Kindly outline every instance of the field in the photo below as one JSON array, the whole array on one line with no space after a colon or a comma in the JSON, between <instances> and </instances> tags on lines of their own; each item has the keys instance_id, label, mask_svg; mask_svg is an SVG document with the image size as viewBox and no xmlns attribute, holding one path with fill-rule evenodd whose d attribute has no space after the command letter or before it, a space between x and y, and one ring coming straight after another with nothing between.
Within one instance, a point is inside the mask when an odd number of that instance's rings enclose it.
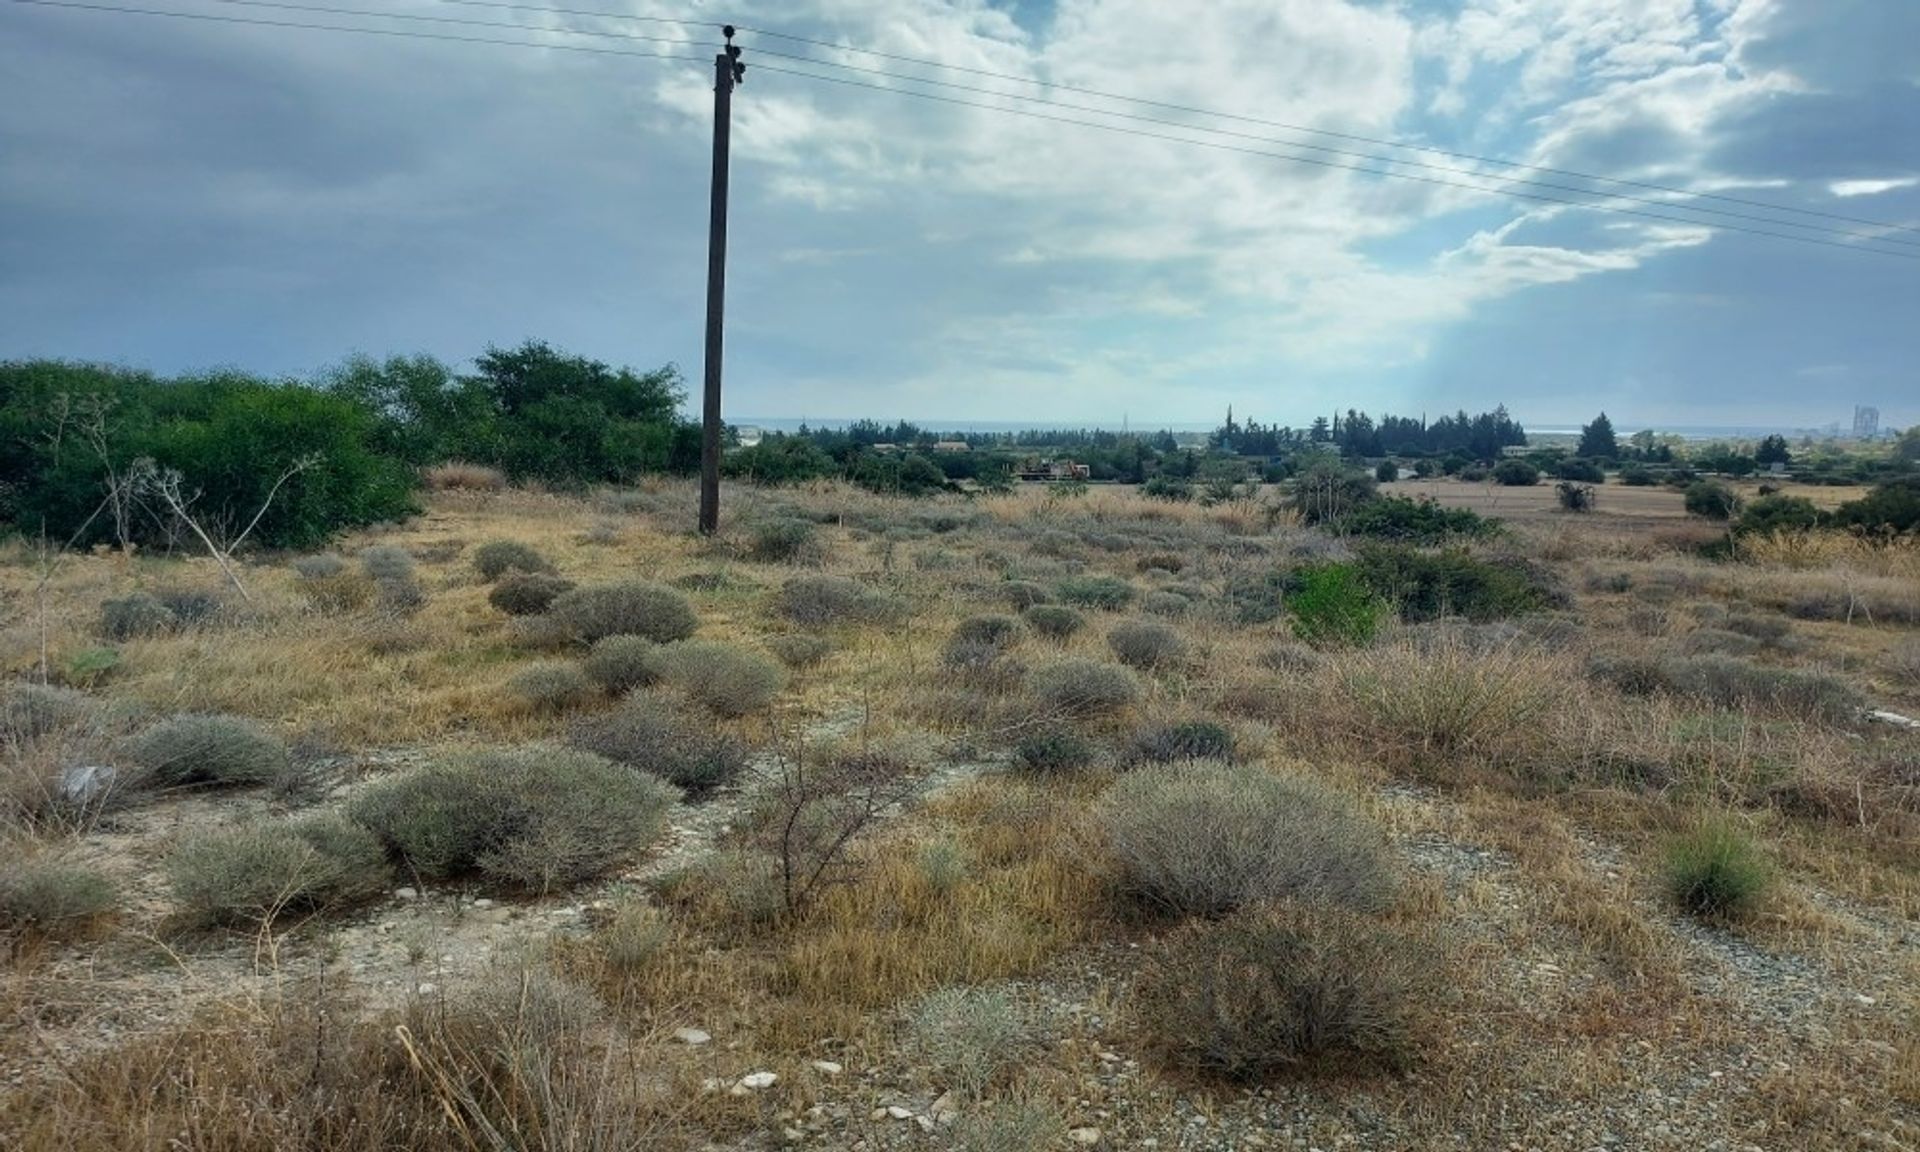
<instances>
[{"instance_id":1,"label":"field","mask_svg":"<svg viewBox=\"0 0 1920 1152\"><path fill-rule=\"evenodd\" d=\"M96 553L51 560L17 541L0 558L0 661L14 681L0 701L0 1147L11 1149L1407 1148L1890 1149L1920 1145L1920 732L1865 718L1866 709L1920 716L1920 551L1837 536L1750 542L1733 561L1708 562L1674 492L1606 487L1592 516L1558 513L1550 484L1525 491L1436 481L1385 486L1505 518L1505 533L1469 544L1432 612L1411 591L1427 552L1399 555L1400 610L1341 591L1368 551L1297 524L1272 495L1209 507L1152 501L1121 487L898 501L839 486L727 490L720 538L692 536L694 489L666 482L590 495L442 491L420 519L339 541L337 557L257 556L239 569L244 596L206 559Z\"/></svg>"},{"instance_id":2,"label":"field","mask_svg":"<svg viewBox=\"0 0 1920 1152\"><path fill-rule=\"evenodd\" d=\"M1547 480L1533 486L1509 487L1490 482L1466 482L1446 477L1421 480L1405 480L1381 486L1384 493L1412 498L1430 498L1447 507L1469 509L1481 514L1518 522L1565 522L1553 481ZM1670 488L1625 486L1616 482L1599 487L1593 519L1613 529L1649 529L1686 522L1683 494ZM1828 510L1865 495L1866 488L1788 484L1785 488L1788 494L1809 499L1817 506ZM1745 500L1758 494L1760 481L1734 483L1733 487Z\"/></svg>"}]
</instances>

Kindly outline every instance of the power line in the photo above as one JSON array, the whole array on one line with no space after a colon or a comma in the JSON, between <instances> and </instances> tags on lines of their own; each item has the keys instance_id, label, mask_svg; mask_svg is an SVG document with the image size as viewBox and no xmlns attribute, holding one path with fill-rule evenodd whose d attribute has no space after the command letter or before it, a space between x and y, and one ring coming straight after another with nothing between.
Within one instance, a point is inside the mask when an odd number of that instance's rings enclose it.
<instances>
[{"instance_id":1,"label":"power line","mask_svg":"<svg viewBox=\"0 0 1920 1152\"><path fill-rule=\"evenodd\" d=\"M755 72L790 76L938 102L1146 138L1377 176L1544 202L1707 229L1734 232L1919 261L1917 253L1769 231L1737 225L1610 206L1604 203L1581 201L1407 173L1381 170L1316 158L1250 148L1219 142L1152 132L1093 121L1078 120L1046 113L996 105L757 63Z\"/></svg>"},{"instance_id":2,"label":"power line","mask_svg":"<svg viewBox=\"0 0 1920 1152\"><path fill-rule=\"evenodd\" d=\"M717 49L721 46L713 42L700 42L678 37L648 35L639 33L550 27L542 25L478 20L466 18L296 3L288 0L208 0L213 3L243 7L362 17L437 24L506 29L552 34L668 44Z\"/></svg>"},{"instance_id":3,"label":"power line","mask_svg":"<svg viewBox=\"0 0 1920 1152\"><path fill-rule=\"evenodd\" d=\"M1343 132L1113 92L904 55L741 24L740 32L826 49L1099 98L1334 139L1426 153L1447 158L1743 206L1779 213L1810 216L1886 231L1920 232L1918 227L1680 187L1660 183L1619 178L1392 139ZM683 19L630 16L618 12L496 0L436 0L443 4L486 9L541 12L617 20L692 23ZM864 69L809 57L786 56L791 59L853 70ZM935 84L942 82L914 77L897 77ZM1767 220L1771 223L1793 226L1790 221ZM1295 147L1306 147L1289 142L1271 141ZM763 48L760 54L779 55Z\"/></svg>"},{"instance_id":4,"label":"power line","mask_svg":"<svg viewBox=\"0 0 1920 1152\"><path fill-rule=\"evenodd\" d=\"M172 18L225 24L361 34L386 37L514 47L651 60L702 62L700 57L565 44L451 34L296 21L285 21L207 13L194 13L129 7L72 0L7 0L11 3L40 7ZM706 46L689 42L688 47Z\"/></svg>"}]
</instances>

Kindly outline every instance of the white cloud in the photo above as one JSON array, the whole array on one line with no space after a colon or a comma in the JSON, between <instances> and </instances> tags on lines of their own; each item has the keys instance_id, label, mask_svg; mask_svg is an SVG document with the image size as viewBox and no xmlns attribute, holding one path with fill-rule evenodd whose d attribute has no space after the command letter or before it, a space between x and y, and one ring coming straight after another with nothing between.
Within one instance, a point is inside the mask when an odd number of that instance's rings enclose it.
<instances>
[{"instance_id":1,"label":"white cloud","mask_svg":"<svg viewBox=\"0 0 1920 1152\"><path fill-rule=\"evenodd\" d=\"M1887 192L1920 186L1920 178L1907 177L1903 178L1843 180L1829 183L1826 187L1834 197L1846 198L1883 194Z\"/></svg>"}]
</instances>

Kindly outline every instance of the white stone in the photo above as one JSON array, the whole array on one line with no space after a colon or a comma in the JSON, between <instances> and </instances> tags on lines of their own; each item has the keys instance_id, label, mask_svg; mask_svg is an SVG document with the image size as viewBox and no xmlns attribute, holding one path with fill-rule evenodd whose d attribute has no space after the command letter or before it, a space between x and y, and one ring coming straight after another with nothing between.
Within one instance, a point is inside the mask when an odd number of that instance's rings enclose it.
<instances>
[{"instance_id":1,"label":"white stone","mask_svg":"<svg viewBox=\"0 0 1920 1152\"><path fill-rule=\"evenodd\" d=\"M768 1088L775 1084L778 1078L777 1074L769 1071L759 1071L744 1076L739 1080L739 1085L745 1088L753 1090L760 1090Z\"/></svg>"},{"instance_id":2,"label":"white stone","mask_svg":"<svg viewBox=\"0 0 1920 1152\"><path fill-rule=\"evenodd\" d=\"M903 1120L910 1119L915 1115L911 1110L899 1105L893 1105L886 1108L886 1115L896 1120Z\"/></svg>"},{"instance_id":3,"label":"white stone","mask_svg":"<svg viewBox=\"0 0 1920 1152\"><path fill-rule=\"evenodd\" d=\"M393 895L398 899L405 901L410 901L418 898L418 893L416 889L412 887L402 887L395 890Z\"/></svg>"},{"instance_id":4,"label":"white stone","mask_svg":"<svg viewBox=\"0 0 1920 1152\"><path fill-rule=\"evenodd\" d=\"M472 906L477 909L485 909L493 907L495 903L492 899L486 898L480 898L472 901Z\"/></svg>"},{"instance_id":5,"label":"white stone","mask_svg":"<svg viewBox=\"0 0 1920 1152\"><path fill-rule=\"evenodd\" d=\"M700 1029L691 1027L680 1027L675 1030L673 1034L674 1039L684 1044L697 1046L710 1042L711 1038L710 1034Z\"/></svg>"},{"instance_id":6,"label":"white stone","mask_svg":"<svg viewBox=\"0 0 1920 1152\"><path fill-rule=\"evenodd\" d=\"M936 1121L932 1118L926 1115L920 1115L915 1117L916 1124L924 1131L930 1133L934 1131L936 1127Z\"/></svg>"},{"instance_id":7,"label":"white stone","mask_svg":"<svg viewBox=\"0 0 1920 1152\"><path fill-rule=\"evenodd\" d=\"M959 1104L952 1091L948 1091L936 1099L929 1107L928 1115L940 1123L950 1123L959 1113L960 1109Z\"/></svg>"},{"instance_id":8,"label":"white stone","mask_svg":"<svg viewBox=\"0 0 1920 1152\"><path fill-rule=\"evenodd\" d=\"M421 996L428 996L432 995L438 991L437 984L430 982L420 982L416 988L416 993Z\"/></svg>"},{"instance_id":9,"label":"white stone","mask_svg":"<svg viewBox=\"0 0 1920 1152\"><path fill-rule=\"evenodd\" d=\"M827 1075L838 1075L845 1071L842 1064L826 1060L814 1060L811 1065L816 1070Z\"/></svg>"},{"instance_id":10,"label":"white stone","mask_svg":"<svg viewBox=\"0 0 1920 1152\"><path fill-rule=\"evenodd\" d=\"M1098 1144L1102 1138L1101 1130L1095 1127L1079 1127L1070 1130L1067 1135L1072 1142L1085 1146L1090 1146Z\"/></svg>"}]
</instances>

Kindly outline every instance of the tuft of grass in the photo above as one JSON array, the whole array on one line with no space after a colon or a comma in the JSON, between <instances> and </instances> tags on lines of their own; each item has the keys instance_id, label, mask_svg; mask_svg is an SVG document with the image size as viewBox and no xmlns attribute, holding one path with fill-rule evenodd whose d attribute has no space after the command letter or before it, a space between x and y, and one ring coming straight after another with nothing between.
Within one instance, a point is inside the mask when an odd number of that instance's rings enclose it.
<instances>
[{"instance_id":1,"label":"tuft of grass","mask_svg":"<svg viewBox=\"0 0 1920 1152\"><path fill-rule=\"evenodd\" d=\"M611 712L575 721L567 738L572 746L660 778L685 789L691 796L700 796L735 779L746 765L749 750L741 741L715 728L710 720L674 703L651 694L636 693Z\"/></svg>"},{"instance_id":2,"label":"tuft of grass","mask_svg":"<svg viewBox=\"0 0 1920 1152\"><path fill-rule=\"evenodd\" d=\"M1149 725L1136 732L1133 738L1130 758L1135 762L1163 764L1192 760L1228 760L1233 758L1235 743L1232 731L1221 723L1209 720L1190 720L1179 722Z\"/></svg>"},{"instance_id":3,"label":"tuft of grass","mask_svg":"<svg viewBox=\"0 0 1920 1152\"><path fill-rule=\"evenodd\" d=\"M1356 745L1393 766L1423 771L1453 771L1464 757L1506 759L1535 746L1545 720L1569 703L1568 670L1558 658L1521 645L1482 651L1450 632L1424 641L1410 639L1338 655L1317 682L1320 693L1316 726L1340 731Z\"/></svg>"},{"instance_id":4,"label":"tuft of grass","mask_svg":"<svg viewBox=\"0 0 1920 1152\"><path fill-rule=\"evenodd\" d=\"M551 561L530 545L518 541L496 540L481 545L473 554L475 568L483 580L490 582L498 580L510 571L517 571L528 575L553 573L555 569Z\"/></svg>"},{"instance_id":5,"label":"tuft of grass","mask_svg":"<svg viewBox=\"0 0 1920 1152\"><path fill-rule=\"evenodd\" d=\"M659 910L636 902L628 901L619 905L595 938L609 966L622 976L631 976L647 969L659 960L672 936L671 924Z\"/></svg>"},{"instance_id":6,"label":"tuft of grass","mask_svg":"<svg viewBox=\"0 0 1920 1152\"><path fill-rule=\"evenodd\" d=\"M80 933L113 910L117 899L113 885L106 877L91 869L41 855L22 859L0 860L0 928L29 931L48 937L63 937Z\"/></svg>"},{"instance_id":7,"label":"tuft of grass","mask_svg":"<svg viewBox=\"0 0 1920 1152\"><path fill-rule=\"evenodd\" d=\"M368 899L385 891L391 878L382 844L371 832L336 813L323 813L292 821L261 821L196 836L179 844L165 865L180 912L188 921L205 925L267 924L284 914L317 912Z\"/></svg>"},{"instance_id":8,"label":"tuft of grass","mask_svg":"<svg viewBox=\"0 0 1920 1152\"><path fill-rule=\"evenodd\" d=\"M816 524L797 518L781 518L759 522L750 528L746 550L749 560L765 563L801 563L816 559L821 552Z\"/></svg>"},{"instance_id":9,"label":"tuft of grass","mask_svg":"<svg viewBox=\"0 0 1920 1152\"><path fill-rule=\"evenodd\" d=\"M1027 1040L1027 1026L1008 995L991 989L953 987L939 989L925 996L910 1012L909 1030L920 1053L942 1079L941 1083L971 1098L979 1098L1018 1063Z\"/></svg>"},{"instance_id":10,"label":"tuft of grass","mask_svg":"<svg viewBox=\"0 0 1920 1152\"><path fill-rule=\"evenodd\" d=\"M844 577L825 575L807 575L787 580L777 597L777 609L787 618L799 624L810 626L845 624L879 624L891 622L903 615L903 608L897 601L858 582Z\"/></svg>"},{"instance_id":11,"label":"tuft of grass","mask_svg":"<svg viewBox=\"0 0 1920 1152\"><path fill-rule=\"evenodd\" d=\"M251 720L225 715L186 714L157 723L128 740L123 750L128 759L144 771L149 782L161 786L204 784L231 785L267 783L285 772L289 758L286 743Z\"/></svg>"},{"instance_id":12,"label":"tuft of grass","mask_svg":"<svg viewBox=\"0 0 1920 1152\"><path fill-rule=\"evenodd\" d=\"M531 616L548 612L557 597L577 587L573 582L550 574L526 572L511 568L501 576L488 595L489 604L510 616Z\"/></svg>"},{"instance_id":13,"label":"tuft of grass","mask_svg":"<svg viewBox=\"0 0 1920 1152\"><path fill-rule=\"evenodd\" d=\"M612 635L639 635L660 644L686 639L696 630L699 621L685 596L667 587L644 581L582 587L565 592L553 601L547 615L577 642L588 645Z\"/></svg>"},{"instance_id":14,"label":"tuft of grass","mask_svg":"<svg viewBox=\"0 0 1920 1152\"><path fill-rule=\"evenodd\" d=\"M951 639L957 644L974 644L1003 648L1015 642L1025 630L1018 618L998 614L975 616L964 619L957 625Z\"/></svg>"},{"instance_id":15,"label":"tuft of grass","mask_svg":"<svg viewBox=\"0 0 1920 1152\"><path fill-rule=\"evenodd\" d=\"M1136 590L1128 581L1113 575L1088 575L1072 577L1062 581L1056 587L1058 598L1064 603L1081 607L1115 611L1126 606L1133 600Z\"/></svg>"},{"instance_id":16,"label":"tuft of grass","mask_svg":"<svg viewBox=\"0 0 1920 1152\"><path fill-rule=\"evenodd\" d=\"M362 568L368 577L376 581L406 581L415 577L415 560L411 553L403 547L392 545L374 545L363 549L359 555Z\"/></svg>"},{"instance_id":17,"label":"tuft of grass","mask_svg":"<svg viewBox=\"0 0 1920 1152\"><path fill-rule=\"evenodd\" d=\"M656 647L645 659L659 682L673 688L718 715L735 718L766 710L785 687L785 674L778 664L758 653L715 641L688 640Z\"/></svg>"},{"instance_id":18,"label":"tuft of grass","mask_svg":"<svg viewBox=\"0 0 1920 1152\"><path fill-rule=\"evenodd\" d=\"M1140 670L1155 671L1175 666L1184 661L1187 655L1187 644L1177 629L1159 621L1136 620L1121 622L1108 631L1107 643L1121 663Z\"/></svg>"},{"instance_id":19,"label":"tuft of grass","mask_svg":"<svg viewBox=\"0 0 1920 1152\"><path fill-rule=\"evenodd\" d=\"M84 693L67 688L23 682L16 682L0 687L0 747L30 742L80 722L91 711L92 701Z\"/></svg>"},{"instance_id":20,"label":"tuft of grass","mask_svg":"<svg viewBox=\"0 0 1920 1152\"><path fill-rule=\"evenodd\" d=\"M1188 924L1153 947L1131 994L1132 1018L1145 1043L1175 1067L1244 1083L1270 1075L1402 1068L1412 1059L1417 1035L1415 1008L1431 982L1432 960L1417 941L1343 908L1293 904L1250 909L1223 920Z\"/></svg>"},{"instance_id":21,"label":"tuft of grass","mask_svg":"<svg viewBox=\"0 0 1920 1152\"><path fill-rule=\"evenodd\" d=\"M606 637L595 642L583 665L586 675L609 695L620 696L633 689L654 683L659 678L651 660L657 645L643 636L622 635Z\"/></svg>"},{"instance_id":22,"label":"tuft of grass","mask_svg":"<svg viewBox=\"0 0 1920 1152\"><path fill-rule=\"evenodd\" d=\"M1711 819L1668 842L1663 863L1663 878L1668 895L1683 911L1707 921L1730 922L1747 919L1762 901L1772 882L1772 868L1749 834L1728 819Z\"/></svg>"},{"instance_id":23,"label":"tuft of grass","mask_svg":"<svg viewBox=\"0 0 1920 1152\"><path fill-rule=\"evenodd\" d=\"M175 613L154 596L146 593L135 593L126 597L102 601L98 630L101 636L112 641L122 641L166 634L178 630L182 623Z\"/></svg>"},{"instance_id":24,"label":"tuft of grass","mask_svg":"<svg viewBox=\"0 0 1920 1152\"><path fill-rule=\"evenodd\" d=\"M1149 766L1121 778L1100 800L1097 809L1122 895L1147 907L1170 914L1217 916L1248 905L1293 899L1369 909L1383 907L1396 887L1384 836L1348 798L1310 777L1275 774L1259 766L1202 761L1184 764Z\"/></svg>"},{"instance_id":25,"label":"tuft of grass","mask_svg":"<svg viewBox=\"0 0 1920 1152\"><path fill-rule=\"evenodd\" d=\"M768 649L784 664L790 668L801 669L817 666L833 651L833 643L825 638L803 633L787 633L769 637L765 642Z\"/></svg>"},{"instance_id":26,"label":"tuft of grass","mask_svg":"<svg viewBox=\"0 0 1920 1152\"><path fill-rule=\"evenodd\" d=\"M423 878L438 879L475 874L541 892L598 875L655 840L679 791L662 780L584 751L539 745L473 754L450 760L372 786L355 798L349 814L374 832L404 867Z\"/></svg>"},{"instance_id":27,"label":"tuft of grass","mask_svg":"<svg viewBox=\"0 0 1920 1152\"><path fill-rule=\"evenodd\" d=\"M1042 1152L1057 1146L1065 1126L1055 1111L1042 1102L1021 1097L1002 1097L964 1110L951 1126L953 1145L963 1152Z\"/></svg>"},{"instance_id":28,"label":"tuft of grass","mask_svg":"<svg viewBox=\"0 0 1920 1152\"><path fill-rule=\"evenodd\" d=\"M1302 566L1287 575L1283 603L1297 637L1316 647L1359 647L1371 642L1378 629L1384 606L1362 579L1354 564L1327 562Z\"/></svg>"},{"instance_id":29,"label":"tuft of grass","mask_svg":"<svg viewBox=\"0 0 1920 1152\"><path fill-rule=\"evenodd\" d=\"M998 589L998 594L1016 611L1024 612L1034 606L1051 602L1053 594L1043 585L1033 581L1009 580L1002 583Z\"/></svg>"},{"instance_id":30,"label":"tuft of grass","mask_svg":"<svg viewBox=\"0 0 1920 1152\"><path fill-rule=\"evenodd\" d=\"M595 694L595 685L581 665L568 661L538 661L527 666L515 674L509 682L510 690L536 711L555 713L567 711L585 705Z\"/></svg>"},{"instance_id":31,"label":"tuft of grass","mask_svg":"<svg viewBox=\"0 0 1920 1152\"><path fill-rule=\"evenodd\" d=\"M1014 747L1015 763L1026 772L1042 776L1072 773L1087 767L1094 762L1097 752L1096 745L1067 724L1044 724L1033 727L1021 735Z\"/></svg>"},{"instance_id":32,"label":"tuft of grass","mask_svg":"<svg viewBox=\"0 0 1920 1152\"><path fill-rule=\"evenodd\" d=\"M423 469L422 477L428 488L437 491L460 491L490 493L502 491L508 486L508 479L504 472L494 467L463 461L450 461Z\"/></svg>"},{"instance_id":33,"label":"tuft of grass","mask_svg":"<svg viewBox=\"0 0 1920 1152\"><path fill-rule=\"evenodd\" d=\"M296 584L297 589L314 608L324 613L333 614L359 611L372 602L376 594L376 582L362 573L346 570L342 568L332 571L317 571L314 575L301 574Z\"/></svg>"},{"instance_id":34,"label":"tuft of grass","mask_svg":"<svg viewBox=\"0 0 1920 1152\"><path fill-rule=\"evenodd\" d=\"M1116 712L1133 704L1140 694L1140 681L1126 668L1090 659L1070 657L1037 668L1028 675L1029 688L1040 703L1050 711L1067 717L1089 717Z\"/></svg>"},{"instance_id":35,"label":"tuft of grass","mask_svg":"<svg viewBox=\"0 0 1920 1152\"><path fill-rule=\"evenodd\" d=\"M1064 605L1042 603L1029 606L1023 614L1029 626L1042 635L1057 640L1064 640L1082 629L1085 624L1085 617L1077 611Z\"/></svg>"}]
</instances>

